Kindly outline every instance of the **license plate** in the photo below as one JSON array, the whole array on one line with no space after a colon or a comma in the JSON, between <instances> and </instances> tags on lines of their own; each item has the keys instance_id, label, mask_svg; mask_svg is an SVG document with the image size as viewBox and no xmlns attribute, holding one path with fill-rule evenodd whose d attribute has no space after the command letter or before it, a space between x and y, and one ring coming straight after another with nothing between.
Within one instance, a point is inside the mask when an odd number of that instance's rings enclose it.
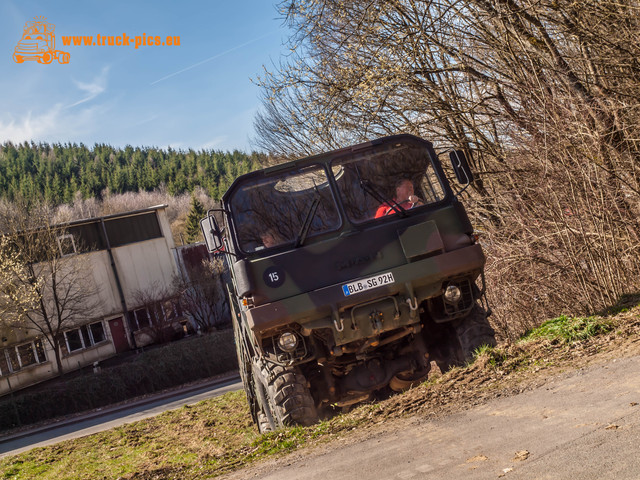
<instances>
[{"instance_id":1,"label":"license plate","mask_svg":"<svg viewBox=\"0 0 640 480\"><path fill-rule=\"evenodd\" d=\"M394 283L394 278L392 273L388 272L350 283L342 286L343 294L347 296L386 285Z\"/></svg>"}]
</instances>

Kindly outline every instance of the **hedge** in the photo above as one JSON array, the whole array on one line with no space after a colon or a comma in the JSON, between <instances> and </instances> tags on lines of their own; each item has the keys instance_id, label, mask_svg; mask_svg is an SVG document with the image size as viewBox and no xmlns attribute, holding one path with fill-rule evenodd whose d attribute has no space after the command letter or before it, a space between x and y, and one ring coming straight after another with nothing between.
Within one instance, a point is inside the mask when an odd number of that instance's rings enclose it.
<instances>
[{"instance_id":1,"label":"hedge","mask_svg":"<svg viewBox=\"0 0 640 480\"><path fill-rule=\"evenodd\" d=\"M20 424L24 425L102 407L143 395L178 386L237 369L237 363L232 330L223 330L199 337L194 337L143 352L132 361L100 371L97 375L92 373L73 378L61 383L57 382L54 386L31 393L15 393L12 399L9 395L0 399L0 430L14 428Z\"/></svg>"}]
</instances>

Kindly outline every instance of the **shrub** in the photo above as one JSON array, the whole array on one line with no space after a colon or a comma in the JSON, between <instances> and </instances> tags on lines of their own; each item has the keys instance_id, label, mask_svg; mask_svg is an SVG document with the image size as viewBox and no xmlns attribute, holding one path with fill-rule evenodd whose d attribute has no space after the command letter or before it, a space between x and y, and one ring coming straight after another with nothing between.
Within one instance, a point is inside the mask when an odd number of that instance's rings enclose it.
<instances>
[{"instance_id":1,"label":"shrub","mask_svg":"<svg viewBox=\"0 0 640 480\"><path fill-rule=\"evenodd\" d=\"M103 370L97 374L88 374L73 378L46 389L31 393L15 394L13 398L7 397L0 399L0 430L8 429L18 425L17 415L23 425L106 406L115 403L227 372L237 369L237 363L232 330L223 330L200 337L190 338L141 353L133 361Z\"/></svg>"}]
</instances>

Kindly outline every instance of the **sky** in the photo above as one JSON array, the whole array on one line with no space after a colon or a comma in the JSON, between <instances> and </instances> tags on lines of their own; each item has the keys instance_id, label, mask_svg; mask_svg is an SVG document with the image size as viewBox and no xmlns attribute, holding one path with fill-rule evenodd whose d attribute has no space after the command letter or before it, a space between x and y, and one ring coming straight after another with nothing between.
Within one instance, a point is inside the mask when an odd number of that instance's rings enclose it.
<instances>
[{"instance_id":1,"label":"sky","mask_svg":"<svg viewBox=\"0 0 640 480\"><path fill-rule=\"evenodd\" d=\"M0 0L0 142L30 142L104 144L120 147L128 145L180 149L240 150L247 152L255 149L253 121L260 104L258 86L252 81L262 74L264 66L272 68L286 52L287 29L276 9L276 0L182 1L159 0L144 2L120 1ZM48 23L55 25L56 50L69 53L69 64L61 64L55 59L49 64L40 64L35 61L15 62L14 52L23 35L25 23L44 16ZM135 36L157 38L166 43L166 37L179 36L180 45L135 45ZM92 36L94 42L101 41L106 45L63 45L63 36ZM131 45L108 45L109 37L123 39L125 33Z\"/></svg>"}]
</instances>

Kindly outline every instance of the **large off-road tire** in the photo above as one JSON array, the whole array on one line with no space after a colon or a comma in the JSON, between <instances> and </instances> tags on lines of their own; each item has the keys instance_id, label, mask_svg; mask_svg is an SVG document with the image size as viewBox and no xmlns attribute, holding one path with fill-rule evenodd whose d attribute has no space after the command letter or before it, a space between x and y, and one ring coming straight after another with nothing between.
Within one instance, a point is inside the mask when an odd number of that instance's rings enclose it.
<instances>
[{"instance_id":1,"label":"large off-road tire","mask_svg":"<svg viewBox=\"0 0 640 480\"><path fill-rule=\"evenodd\" d=\"M262 361L255 361L253 367L253 375L260 412L258 414L258 426L261 433L274 430L284 426L299 425L308 426L318 422L318 414L305 377L297 367L285 367Z\"/></svg>"},{"instance_id":2,"label":"large off-road tire","mask_svg":"<svg viewBox=\"0 0 640 480\"><path fill-rule=\"evenodd\" d=\"M496 346L495 332L488 322L486 310L476 304L468 315L455 323L455 328L456 332L463 356L463 361L466 362L472 359L475 352L478 348L484 345L492 347Z\"/></svg>"},{"instance_id":3,"label":"large off-road tire","mask_svg":"<svg viewBox=\"0 0 640 480\"><path fill-rule=\"evenodd\" d=\"M437 349L436 362L438 366L443 373L455 366L462 366L473 358L473 355L477 348L484 345L492 346L496 346L495 332L488 322L486 311L476 304L466 316L447 325L440 333L440 343L434 347ZM448 330L449 338L445 340L441 335Z\"/></svg>"}]
</instances>

